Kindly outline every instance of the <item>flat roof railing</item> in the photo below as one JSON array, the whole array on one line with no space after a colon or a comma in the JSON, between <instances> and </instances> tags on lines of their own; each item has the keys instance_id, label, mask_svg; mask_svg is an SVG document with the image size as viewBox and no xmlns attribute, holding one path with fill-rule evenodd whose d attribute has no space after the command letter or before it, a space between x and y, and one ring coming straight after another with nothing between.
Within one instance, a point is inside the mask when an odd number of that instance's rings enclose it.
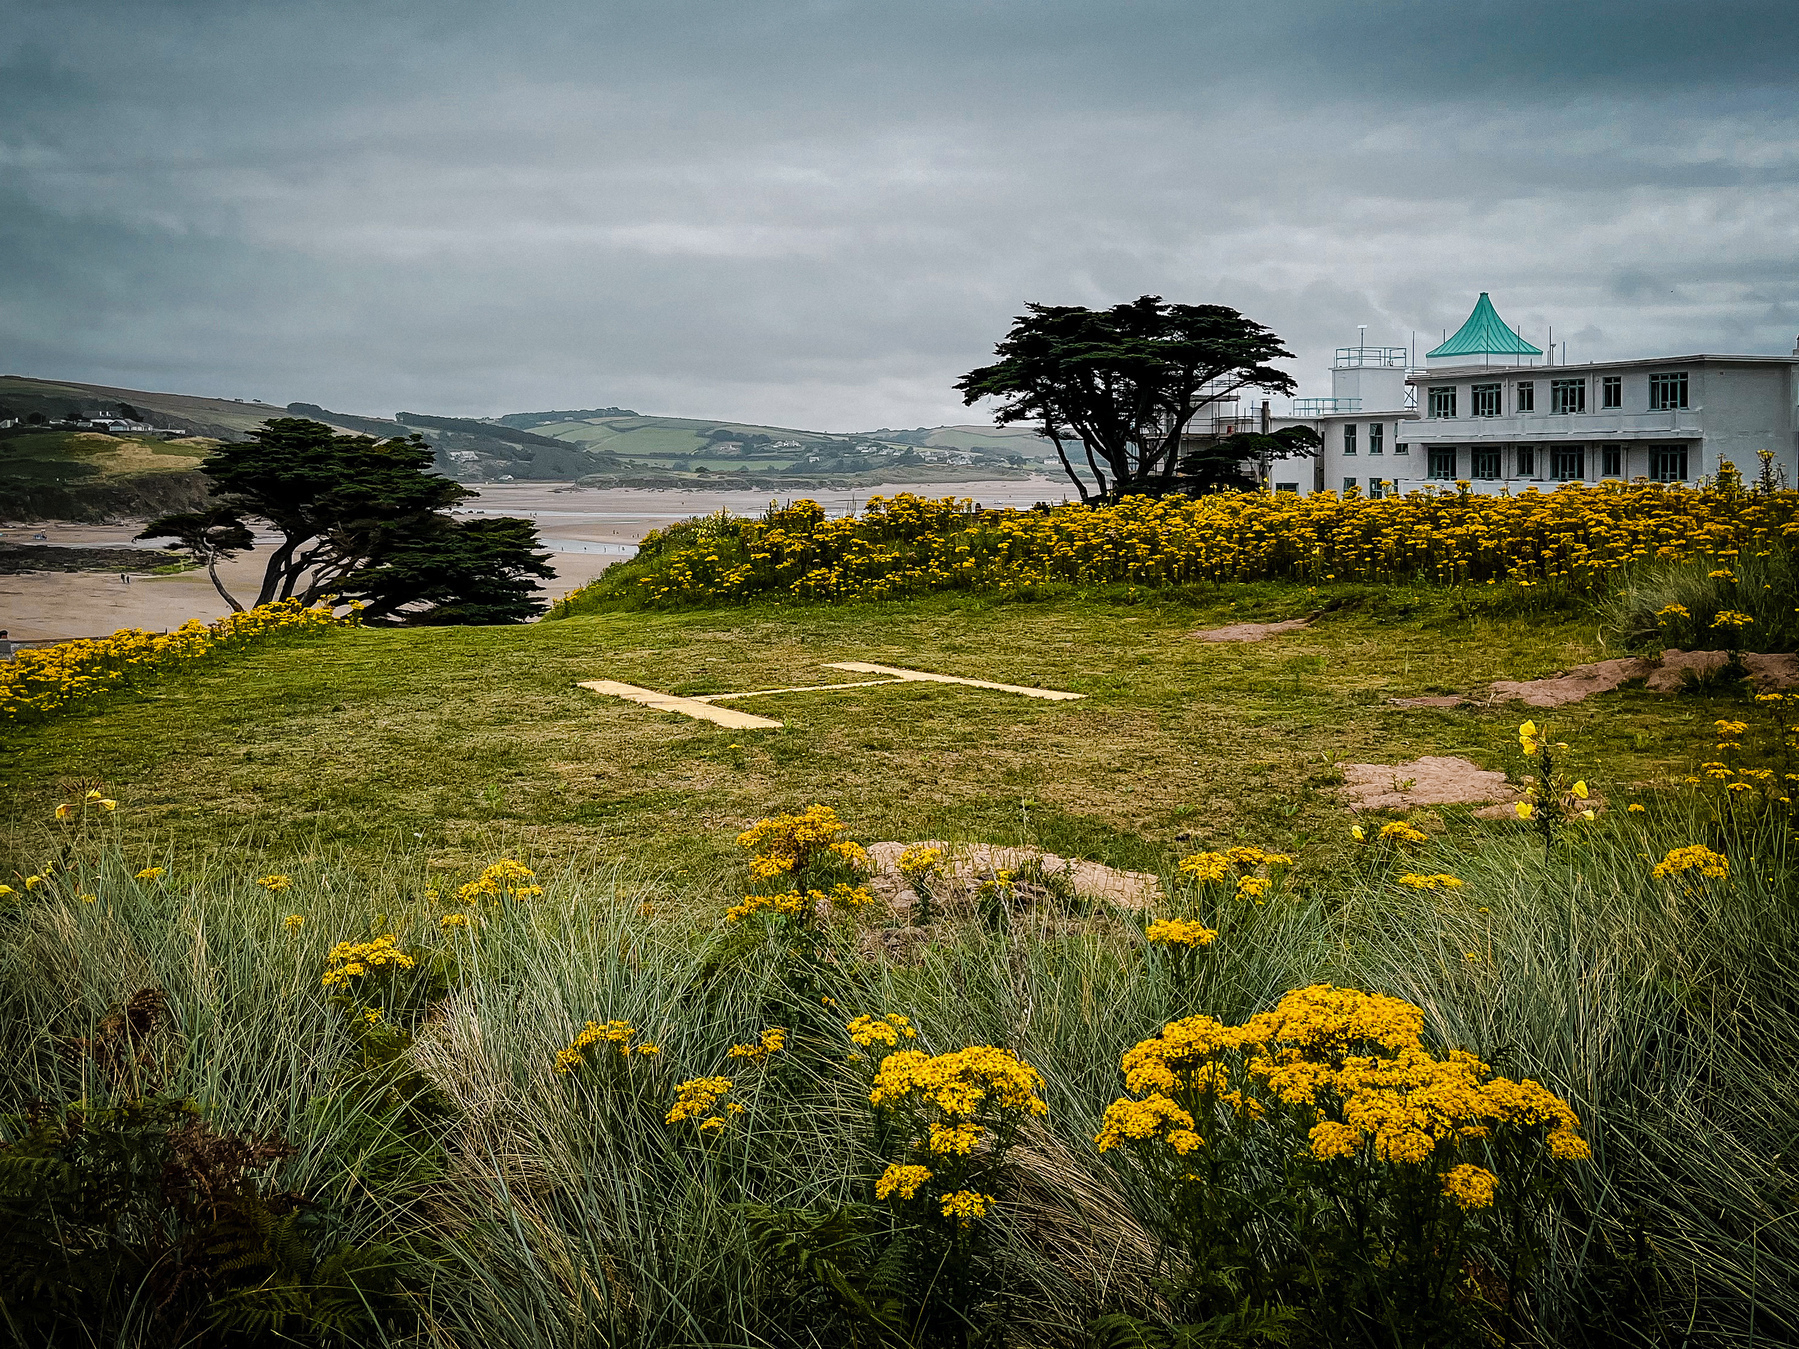
<instances>
[{"instance_id":1,"label":"flat roof railing","mask_svg":"<svg viewBox=\"0 0 1799 1349\"><path fill-rule=\"evenodd\" d=\"M1361 411L1363 401L1359 398L1306 398L1292 400L1292 416L1297 417L1313 417L1335 413Z\"/></svg>"},{"instance_id":2,"label":"flat roof railing","mask_svg":"<svg viewBox=\"0 0 1799 1349\"><path fill-rule=\"evenodd\" d=\"M1359 346L1334 349L1333 368L1406 368L1408 364L1408 349L1404 347L1382 347Z\"/></svg>"}]
</instances>

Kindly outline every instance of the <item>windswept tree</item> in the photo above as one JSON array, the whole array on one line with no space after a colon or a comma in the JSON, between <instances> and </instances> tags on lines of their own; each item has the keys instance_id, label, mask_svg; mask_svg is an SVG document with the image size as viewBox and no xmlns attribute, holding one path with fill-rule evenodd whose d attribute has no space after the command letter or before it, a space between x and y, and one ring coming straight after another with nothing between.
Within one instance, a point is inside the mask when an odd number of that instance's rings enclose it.
<instances>
[{"instance_id":1,"label":"windswept tree","mask_svg":"<svg viewBox=\"0 0 1799 1349\"><path fill-rule=\"evenodd\" d=\"M219 562L233 560L238 553L251 550L254 546L253 534L240 518L228 507L216 506L207 511L166 515L154 521L136 538L141 539L174 538L178 547L206 567L213 586L234 611L243 611L244 607L226 588L216 569Z\"/></svg>"},{"instance_id":2,"label":"windswept tree","mask_svg":"<svg viewBox=\"0 0 1799 1349\"><path fill-rule=\"evenodd\" d=\"M996 348L997 363L966 373L955 385L969 406L984 398L1000 399L996 422L1032 424L1051 442L1083 501L1114 501L1133 493L1161 493L1177 488L1181 439L1190 422L1203 409L1246 387L1286 395L1297 387L1292 377L1267 362L1293 356L1270 330L1225 306L1170 304L1148 295L1106 310L1031 304ZM1087 478L1070 462L1069 447L1076 442L1084 454Z\"/></svg>"},{"instance_id":3,"label":"windswept tree","mask_svg":"<svg viewBox=\"0 0 1799 1349\"><path fill-rule=\"evenodd\" d=\"M530 521L502 518L458 522L447 511L474 493L430 470L434 452L418 435L385 440L343 434L310 419L270 419L245 442L222 445L199 464L219 504L207 512L168 516L150 522L140 538L169 537L208 566L221 595L236 608L246 607L218 579L216 563L254 546L248 521L264 521L276 536L254 604L292 598L309 605L329 596L366 601L365 618L379 621L488 623L521 621L543 610L531 578L553 576Z\"/></svg>"}]
</instances>

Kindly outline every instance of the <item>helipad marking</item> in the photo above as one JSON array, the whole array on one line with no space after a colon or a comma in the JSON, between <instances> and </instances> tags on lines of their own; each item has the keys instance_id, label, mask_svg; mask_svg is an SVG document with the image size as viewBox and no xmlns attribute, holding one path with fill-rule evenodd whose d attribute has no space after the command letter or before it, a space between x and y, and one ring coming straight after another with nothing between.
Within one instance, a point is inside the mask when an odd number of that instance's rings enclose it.
<instances>
[{"instance_id":1,"label":"helipad marking","mask_svg":"<svg viewBox=\"0 0 1799 1349\"><path fill-rule=\"evenodd\" d=\"M864 662L830 663L825 667L850 672L884 674L902 681L923 681L963 685L1049 700L1074 700L1084 698L1082 694L1057 690L1014 685L919 671Z\"/></svg>"},{"instance_id":2,"label":"helipad marking","mask_svg":"<svg viewBox=\"0 0 1799 1349\"><path fill-rule=\"evenodd\" d=\"M698 700L679 697L611 680L581 681L578 686L603 694L635 702L660 710L676 712L686 716L737 729L770 729L783 727L782 722L712 705Z\"/></svg>"},{"instance_id":3,"label":"helipad marking","mask_svg":"<svg viewBox=\"0 0 1799 1349\"><path fill-rule=\"evenodd\" d=\"M907 682L932 682L985 689L1041 699L1060 701L1082 699L1085 695L1072 692L1006 684L862 662L828 663L825 668L887 676L879 679L835 684L785 687L685 698L611 680L581 681L578 686L654 708L737 729L778 729L785 723L714 705L721 700L787 693L848 690Z\"/></svg>"}]
</instances>

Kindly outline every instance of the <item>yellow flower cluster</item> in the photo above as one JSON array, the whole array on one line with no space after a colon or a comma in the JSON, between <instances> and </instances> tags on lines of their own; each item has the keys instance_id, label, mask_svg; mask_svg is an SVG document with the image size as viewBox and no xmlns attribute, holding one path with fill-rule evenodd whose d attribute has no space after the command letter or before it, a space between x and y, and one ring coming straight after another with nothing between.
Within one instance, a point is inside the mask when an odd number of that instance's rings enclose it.
<instances>
[{"instance_id":1,"label":"yellow flower cluster","mask_svg":"<svg viewBox=\"0 0 1799 1349\"><path fill-rule=\"evenodd\" d=\"M958 1219L964 1227L973 1220L985 1216L988 1204L994 1200L992 1196L968 1190L959 1190L943 1196L940 1209L942 1217Z\"/></svg>"},{"instance_id":2,"label":"yellow flower cluster","mask_svg":"<svg viewBox=\"0 0 1799 1349\"><path fill-rule=\"evenodd\" d=\"M919 1187L931 1179L932 1173L923 1165L893 1163L887 1166L877 1182L875 1191L877 1199L884 1200L894 1196L909 1200L915 1197Z\"/></svg>"},{"instance_id":3,"label":"yellow flower cluster","mask_svg":"<svg viewBox=\"0 0 1799 1349\"><path fill-rule=\"evenodd\" d=\"M286 916L283 920L283 925L286 930L296 932L303 928L305 921L304 915L294 913Z\"/></svg>"},{"instance_id":4,"label":"yellow flower cluster","mask_svg":"<svg viewBox=\"0 0 1799 1349\"><path fill-rule=\"evenodd\" d=\"M1752 625L1755 621L1752 616L1742 612L1728 609L1720 611L1714 616L1711 626L1715 628L1721 628L1740 629Z\"/></svg>"},{"instance_id":5,"label":"yellow flower cluster","mask_svg":"<svg viewBox=\"0 0 1799 1349\"><path fill-rule=\"evenodd\" d=\"M729 908L725 915L727 922L736 923L761 913L810 921L826 910L834 913L855 911L874 904L874 897L866 888L839 883L828 892L813 889L802 892L796 890L779 894L758 894L745 897L740 903Z\"/></svg>"},{"instance_id":6,"label":"yellow flower cluster","mask_svg":"<svg viewBox=\"0 0 1799 1349\"><path fill-rule=\"evenodd\" d=\"M386 969L412 969L416 963L413 958L397 948L396 939L391 933L363 943L340 942L328 953L328 967L322 979L323 987L346 987L350 980L371 972Z\"/></svg>"},{"instance_id":7,"label":"yellow flower cluster","mask_svg":"<svg viewBox=\"0 0 1799 1349\"><path fill-rule=\"evenodd\" d=\"M897 869L909 884L916 885L941 868L946 860L942 848L923 844L913 844L904 849L897 859Z\"/></svg>"},{"instance_id":8,"label":"yellow flower cluster","mask_svg":"<svg viewBox=\"0 0 1799 1349\"><path fill-rule=\"evenodd\" d=\"M1276 868L1291 865L1293 857L1253 846L1236 846L1220 851L1205 851L1187 856L1180 864L1179 871L1201 884L1220 884L1236 878L1238 892L1254 897L1265 894L1270 887L1270 881L1250 874L1260 867Z\"/></svg>"},{"instance_id":9,"label":"yellow flower cluster","mask_svg":"<svg viewBox=\"0 0 1799 1349\"><path fill-rule=\"evenodd\" d=\"M853 1042L860 1046L869 1047L879 1043L891 1047L896 1046L901 1038L916 1039L918 1034L905 1016L894 1014L888 1014L879 1018L863 1015L854 1018L847 1024L847 1031Z\"/></svg>"},{"instance_id":10,"label":"yellow flower cluster","mask_svg":"<svg viewBox=\"0 0 1799 1349\"><path fill-rule=\"evenodd\" d=\"M1042 1116L1048 1111L1039 1094L1043 1089L1042 1076L1008 1050L989 1046L973 1046L933 1057L917 1050L901 1050L887 1056L880 1066L869 1099L878 1108L934 1108L950 1121L972 1121L996 1111L1013 1111Z\"/></svg>"},{"instance_id":11,"label":"yellow flower cluster","mask_svg":"<svg viewBox=\"0 0 1799 1349\"><path fill-rule=\"evenodd\" d=\"M124 683L160 673L228 649L247 646L276 633L290 633L345 625L356 620L335 618L328 609L307 609L291 599L237 613L208 624L195 619L166 634L155 634L138 629L122 629L105 638L79 640L18 652L11 661L0 663L0 719L15 721L71 709Z\"/></svg>"},{"instance_id":12,"label":"yellow flower cluster","mask_svg":"<svg viewBox=\"0 0 1799 1349\"><path fill-rule=\"evenodd\" d=\"M629 1059L631 1055L654 1056L660 1053L659 1047L652 1044L633 1044L634 1039L641 1033L629 1022L615 1019L601 1024L590 1020L568 1046L557 1052L555 1060L555 1071L560 1074L568 1074L585 1062L585 1051L594 1045L602 1043L613 1045L624 1058Z\"/></svg>"},{"instance_id":13,"label":"yellow flower cluster","mask_svg":"<svg viewBox=\"0 0 1799 1349\"><path fill-rule=\"evenodd\" d=\"M161 867L146 867L135 874L134 880L158 880L165 874L165 869Z\"/></svg>"},{"instance_id":14,"label":"yellow flower cluster","mask_svg":"<svg viewBox=\"0 0 1799 1349\"><path fill-rule=\"evenodd\" d=\"M327 987L348 987L349 981L380 969L412 969L415 961L394 943L394 935L390 934L370 941L339 941L326 958L326 974L319 983Z\"/></svg>"},{"instance_id":15,"label":"yellow flower cluster","mask_svg":"<svg viewBox=\"0 0 1799 1349\"><path fill-rule=\"evenodd\" d=\"M465 903L487 902L496 903L506 899L521 900L542 896L544 887L534 884L535 873L516 860L502 859L485 868L480 878L460 887L457 893L458 901Z\"/></svg>"},{"instance_id":16,"label":"yellow flower cluster","mask_svg":"<svg viewBox=\"0 0 1799 1349\"><path fill-rule=\"evenodd\" d=\"M739 1102L722 1100L735 1087L732 1079L718 1076L686 1080L676 1085L676 1101L666 1116L666 1122L673 1125L691 1119L702 1134L716 1134L722 1132L730 1117L744 1113L745 1107Z\"/></svg>"},{"instance_id":17,"label":"yellow flower cluster","mask_svg":"<svg viewBox=\"0 0 1799 1349\"><path fill-rule=\"evenodd\" d=\"M826 855L833 855L859 868L868 868L869 861L865 850L855 842L839 838L847 829L830 806L815 804L798 814L786 813L763 819L738 836L737 844L758 854L751 861L751 874L761 879L805 870Z\"/></svg>"},{"instance_id":18,"label":"yellow flower cluster","mask_svg":"<svg viewBox=\"0 0 1799 1349\"><path fill-rule=\"evenodd\" d=\"M1398 884L1420 890L1430 890L1459 888L1464 884L1461 880L1449 874L1425 874L1408 873L1400 875L1397 879Z\"/></svg>"},{"instance_id":19,"label":"yellow flower cluster","mask_svg":"<svg viewBox=\"0 0 1799 1349\"><path fill-rule=\"evenodd\" d=\"M775 593L831 599L892 597L923 592L1051 582L1124 582L1146 586L1282 577L1304 580L1556 583L1580 590L1597 589L1626 566L1651 560L1672 561L1766 546L1799 516L1799 494L1762 496L1652 485L1604 484L1498 496L1431 491L1381 497L1218 492L1195 499L1134 497L1108 507L1067 506L1047 511L982 510L965 498L871 497L862 516L830 519L815 502L801 501L756 520L732 521L690 545L660 551L657 571L638 583L643 599L658 605Z\"/></svg>"},{"instance_id":20,"label":"yellow flower cluster","mask_svg":"<svg viewBox=\"0 0 1799 1349\"><path fill-rule=\"evenodd\" d=\"M1218 932L1195 920L1167 919L1156 919L1148 925L1145 935L1149 942L1185 947L1189 949L1209 945L1218 937Z\"/></svg>"},{"instance_id":21,"label":"yellow flower cluster","mask_svg":"<svg viewBox=\"0 0 1799 1349\"><path fill-rule=\"evenodd\" d=\"M1695 844L1669 851L1661 862L1652 868L1653 877L1661 879L1696 870L1701 877L1723 879L1729 877L1729 863L1725 857L1700 844Z\"/></svg>"},{"instance_id":22,"label":"yellow flower cluster","mask_svg":"<svg viewBox=\"0 0 1799 1349\"><path fill-rule=\"evenodd\" d=\"M1465 1210L1485 1208L1492 1206L1499 1179L1492 1172L1473 1164L1463 1163L1452 1168L1443 1178L1443 1190Z\"/></svg>"},{"instance_id":23,"label":"yellow flower cluster","mask_svg":"<svg viewBox=\"0 0 1799 1349\"><path fill-rule=\"evenodd\" d=\"M284 874L270 874L257 879L254 883L272 894L278 894L290 888L291 884L291 878Z\"/></svg>"},{"instance_id":24,"label":"yellow flower cluster","mask_svg":"<svg viewBox=\"0 0 1799 1349\"><path fill-rule=\"evenodd\" d=\"M1290 992L1271 1010L1233 1027L1201 1015L1168 1024L1161 1034L1126 1051L1121 1062L1129 1097L1109 1105L1095 1142L1102 1152L1125 1143L1160 1142L1181 1157L1205 1143L1200 1128L1224 1106L1240 1119L1260 1120L1276 1103L1311 1121L1307 1147L1322 1161L1356 1157L1366 1148L1381 1162L1418 1164L1498 1127L1541 1129L1552 1157L1568 1161L1589 1155L1576 1117L1564 1101L1536 1083L1496 1077L1488 1066L1463 1051L1436 1057L1422 1046L1423 1013L1417 1006L1389 996L1319 985ZM1466 1206L1476 1206L1484 1184L1474 1170L1457 1172L1447 1191Z\"/></svg>"},{"instance_id":25,"label":"yellow flower cluster","mask_svg":"<svg viewBox=\"0 0 1799 1349\"><path fill-rule=\"evenodd\" d=\"M729 1051L728 1057L736 1059L746 1059L752 1062L761 1062L785 1047L786 1029L777 1027L765 1029L761 1034L758 1041L745 1044L734 1044Z\"/></svg>"}]
</instances>

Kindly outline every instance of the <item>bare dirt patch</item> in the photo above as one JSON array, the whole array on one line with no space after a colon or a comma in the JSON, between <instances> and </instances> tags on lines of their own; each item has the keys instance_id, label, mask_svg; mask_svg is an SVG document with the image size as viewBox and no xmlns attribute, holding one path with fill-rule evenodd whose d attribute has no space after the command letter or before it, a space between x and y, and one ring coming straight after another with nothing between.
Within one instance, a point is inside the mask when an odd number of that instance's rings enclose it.
<instances>
[{"instance_id":1,"label":"bare dirt patch","mask_svg":"<svg viewBox=\"0 0 1799 1349\"><path fill-rule=\"evenodd\" d=\"M1419 708L1451 708L1462 705L1469 700L1459 695L1427 696L1401 698L1390 698L1386 700L1389 705L1400 707Z\"/></svg>"},{"instance_id":2,"label":"bare dirt patch","mask_svg":"<svg viewBox=\"0 0 1799 1349\"><path fill-rule=\"evenodd\" d=\"M1303 618L1271 623L1240 623L1209 630L1196 631L1190 634L1192 638L1203 641L1220 643L1229 642L1255 642L1284 633L1308 628L1315 614Z\"/></svg>"},{"instance_id":3,"label":"bare dirt patch","mask_svg":"<svg viewBox=\"0 0 1799 1349\"><path fill-rule=\"evenodd\" d=\"M1526 681L1496 681L1489 687L1489 702L1520 701L1529 706L1551 708L1578 702L1597 693L1614 691L1630 680L1650 677L1657 669L1655 662L1647 658L1634 657L1612 659L1576 667L1568 672L1548 678Z\"/></svg>"},{"instance_id":4,"label":"bare dirt patch","mask_svg":"<svg viewBox=\"0 0 1799 1349\"><path fill-rule=\"evenodd\" d=\"M1156 875L1113 868L1094 862L1069 859L1032 849L1003 847L985 844L952 844L937 840L923 840L920 846L940 848L948 860L944 868L948 883L970 892L1002 870L1016 874L1037 863L1046 877L1067 877L1073 894L1136 909L1148 908L1161 898L1161 883ZM900 855L911 843L885 841L868 844L866 850L877 868L869 887L897 910L909 911L915 897L896 866Z\"/></svg>"},{"instance_id":5,"label":"bare dirt patch","mask_svg":"<svg viewBox=\"0 0 1799 1349\"><path fill-rule=\"evenodd\" d=\"M1340 789L1352 810L1402 810L1429 805L1503 803L1517 800L1521 791L1506 781L1504 773L1483 769L1466 759L1455 756L1426 756L1400 765L1350 764L1342 766L1346 784Z\"/></svg>"}]
</instances>

